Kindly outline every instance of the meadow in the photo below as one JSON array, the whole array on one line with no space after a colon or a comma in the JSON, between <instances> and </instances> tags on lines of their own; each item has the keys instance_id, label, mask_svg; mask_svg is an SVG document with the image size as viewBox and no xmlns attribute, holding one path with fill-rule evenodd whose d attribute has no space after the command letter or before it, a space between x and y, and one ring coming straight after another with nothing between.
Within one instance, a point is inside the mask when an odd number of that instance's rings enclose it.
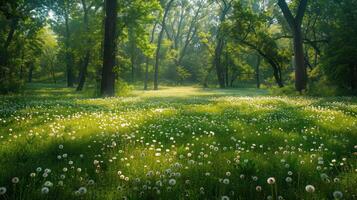
<instances>
[{"instance_id":1,"label":"meadow","mask_svg":"<svg viewBox=\"0 0 357 200\"><path fill-rule=\"evenodd\" d=\"M318 98L306 97L276 97L263 90L247 89L233 89L221 90L190 87L164 88L158 91L134 91L128 97L102 98L90 98L82 93L76 93L71 89L59 87L42 86L29 88L23 95L0 96L0 199L133 199L244 199L248 200L259 199L277 200L290 199L357 199L357 97Z\"/></svg>"}]
</instances>

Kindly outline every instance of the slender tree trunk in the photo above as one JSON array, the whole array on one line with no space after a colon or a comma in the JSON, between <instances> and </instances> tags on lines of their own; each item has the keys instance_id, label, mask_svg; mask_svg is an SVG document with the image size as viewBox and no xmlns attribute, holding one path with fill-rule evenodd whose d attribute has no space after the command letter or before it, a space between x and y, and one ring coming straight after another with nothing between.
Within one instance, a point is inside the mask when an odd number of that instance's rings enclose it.
<instances>
[{"instance_id":1,"label":"slender tree trunk","mask_svg":"<svg viewBox=\"0 0 357 200\"><path fill-rule=\"evenodd\" d=\"M220 88L225 88L225 83L224 70L222 66L222 64L221 57L224 45L223 39L220 36L218 39L217 45L215 51L214 61L214 65L216 69L218 81Z\"/></svg>"},{"instance_id":2,"label":"slender tree trunk","mask_svg":"<svg viewBox=\"0 0 357 200\"><path fill-rule=\"evenodd\" d=\"M91 54L90 53L90 48L91 42L89 34L89 26L88 9L85 0L82 0L82 4L84 13L83 17L85 32L87 38L86 39L86 51L82 67L80 71L79 78L79 82L76 90L78 91L82 91L86 80L88 66L89 64Z\"/></svg>"},{"instance_id":3,"label":"slender tree trunk","mask_svg":"<svg viewBox=\"0 0 357 200\"><path fill-rule=\"evenodd\" d=\"M65 31L66 29L65 35L66 61L66 65L67 83L67 87L73 87L74 83L73 68L73 56L70 47L70 38L69 19L69 5L68 1L63 2L65 3L64 8L65 6Z\"/></svg>"},{"instance_id":4,"label":"slender tree trunk","mask_svg":"<svg viewBox=\"0 0 357 200\"><path fill-rule=\"evenodd\" d=\"M50 64L51 66L51 72L52 78L55 84L56 84L57 80L56 82L55 70L54 67L54 63L52 60Z\"/></svg>"},{"instance_id":5,"label":"slender tree trunk","mask_svg":"<svg viewBox=\"0 0 357 200\"><path fill-rule=\"evenodd\" d=\"M114 90L115 80L115 74L113 70L115 65L116 49L116 42L117 32L116 28L117 10L117 0L106 0L106 14L105 25L104 44L103 67L102 73L101 88L101 96L114 96L115 92Z\"/></svg>"},{"instance_id":6,"label":"slender tree trunk","mask_svg":"<svg viewBox=\"0 0 357 200\"><path fill-rule=\"evenodd\" d=\"M145 90L149 89L148 88L149 71L149 59L150 58L146 57L146 61L145 72L144 89Z\"/></svg>"},{"instance_id":7,"label":"slender tree trunk","mask_svg":"<svg viewBox=\"0 0 357 200\"><path fill-rule=\"evenodd\" d=\"M166 19L169 12L172 4L174 0L170 0L166 6L164 13L163 20L162 18L161 30L159 34L157 46L156 53L155 65L154 74L154 90L158 90L158 81L159 67L160 53L161 45L165 28L166 24Z\"/></svg>"},{"instance_id":8,"label":"slender tree trunk","mask_svg":"<svg viewBox=\"0 0 357 200\"><path fill-rule=\"evenodd\" d=\"M261 85L260 80L260 67L261 59L259 55L257 55L256 71L256 80L257 88L260 89L260 83Z\"/></svg>"},{"instance_id":9,"label":"slender tree trunk","mask_svg":"<svg viewBox=\"0 0 357 200\"><path fill-rule=\"evenodd\" d=\"M148 88L149 72L149 66L150 58L147 56L146 55L146 60L145 73L144 86L144 90L147 90ZM150 43L153 43L155 34L155 30L156 30L157 23L155 23L152 30L151 35Z\"/></svg>"}]
</instances>

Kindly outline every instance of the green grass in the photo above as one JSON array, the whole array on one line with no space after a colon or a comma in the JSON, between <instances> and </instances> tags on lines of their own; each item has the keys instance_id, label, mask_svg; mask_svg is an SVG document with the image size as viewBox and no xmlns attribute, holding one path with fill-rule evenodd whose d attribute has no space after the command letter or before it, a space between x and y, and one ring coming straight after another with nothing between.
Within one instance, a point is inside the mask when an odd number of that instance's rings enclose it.
<instances>
[{"instance_id":1,"label":"green grass","mask_svg":"<svg viewBox=\"0 0 357 200\"><path fill-rule=\"evenodd\" d=\"M334 199L333 192L341 191L344 199L355 199L357 194L357 99L353 97L327 98L288 97L271 97L265 90L245 89L232 90L204 89L192 87L164 88L158 91L134 91L129 97L107 98L90 98L84 93L77 93L61 86L43 85L31 85L23 95L0 96L0 187L5 187L7 191L0 199L214 199L284 199ZM316 190L312 193L306 192L305 185L313 185ZM269 177L274 177L277 183L270 185L266 182ZM48 183L49 193L44 195L41 191ZM87 188L85 194L77 192L81 187ZM14 177L20 178L18 183L11 183ZM45 169L49 169L50 173L45 173ZM285 181L291 178L291 182Z\"/></svg>"}]
</instances>

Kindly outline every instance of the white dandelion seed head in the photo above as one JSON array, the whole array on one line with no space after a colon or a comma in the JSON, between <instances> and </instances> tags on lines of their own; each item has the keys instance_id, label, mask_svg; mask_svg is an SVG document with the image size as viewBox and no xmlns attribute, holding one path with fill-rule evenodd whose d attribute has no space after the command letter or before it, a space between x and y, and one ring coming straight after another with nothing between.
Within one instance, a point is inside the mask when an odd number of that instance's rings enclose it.
<instances>
[{"instance_id":1,"label":"white dandelion seed head","mask_svg":"<svg viewBox=\"0 0 357 200\"><path fill-rule=\"evenodd\" d=\"M80 187L78 190L79 194L81 194L82 195L87 193L87 189L84 187Z\"/></svg>"},{"instance_id":2,"label":"white dandelion seed head","mask_svg":"<svg viewBox=\"0 0 357 200\"><path fill-rule=\"evenodd\" d=\"M223 178L223 183L227 185L230 183L230 180L226 178L224 180Z\"/></svg>"},{"instance_id":3,"label":"white dandelion seed head","mask_svg":"<svg viewBox=\"0 0 357 200\"><path fill-rule=\"evenodd\" d=\"M4 195L7 191L6 187L0 187L0 195Z\"/></svg>"},{"instance_id":4,"label":"white dandelion seed head","mask_svg":"<svg viewBox=\"0 0 357 200\"><path fill-rule=\"evenodd\" d=\"M308 193L312 193L315 192L315 187L312 185L306 185L305 189Z\"/></svg>"},{"instance_id":5,"label":"white dandelion seed head","mask_svg":"<svg viewBox=\"0 0 357 200\"><path fill-rule=\"evenodd\" d=\"M267 179L267 183L270 185L275 184L276 181L274 177L271 177Z\"/></svg>"},{"instance_id":6,"label":"white dandelion seed head","mask_svg":"<svg viewBox=\"0 0 357 200\"><path fill-rule=\"evenodd\" d=\"M44 187L41 189L41 193L44 194L48 194L49 192L49 188L48 187Z\"/></svg>"},{"instance_id":7,"label":"white dandelion seed head","mask_svg":"<svg viewBox=\"0 0 357 200\"><path fill-rule=\"evenodd\" d=\"M52 187L53 185L53 183L49 181L46 181L44 184L45 187Z\"/></svg>"},{"instance_id":8,"label":"white dandelion seed head","mask_svg":"<svg viewBox=\"0 0 357 200\"><path fill-rule=\"evenodd\" d=\"M15 184L17 184L19 182L19 178L17 177L13 177L12 179L12 183Z\"/></svg>"},{"instance_id":9,"label":"white dandelion seed head","mask_svg":"<svg viewBox=\"0 0 357 200\"><path fill-rule=\"evenodd\" d=\"M343 197L343 193L340 191L334 191L333 193L333 197L336 199L341 199Z\"/></svg>"},{"instance_id":10,"label":"white dandelion seed head","mask_svg":"<svg viewBox=\"0 0 357 200\"><path fill-rule=\"evenodd\" d=\"M222 195L221 200L228 200L231 199L227 196L223 196Z\"/></svg>"},{"instance_id":11,"label":"white dandelion seed head","mask_svg":"<svg viewBox=\"0 0 357 200\"><path fill-rule=\"evenodd\" d=\"M176 180L174 179L170 179L169 181L169 185L174 186L176 184Z\"/></svg>"}]
</instances>

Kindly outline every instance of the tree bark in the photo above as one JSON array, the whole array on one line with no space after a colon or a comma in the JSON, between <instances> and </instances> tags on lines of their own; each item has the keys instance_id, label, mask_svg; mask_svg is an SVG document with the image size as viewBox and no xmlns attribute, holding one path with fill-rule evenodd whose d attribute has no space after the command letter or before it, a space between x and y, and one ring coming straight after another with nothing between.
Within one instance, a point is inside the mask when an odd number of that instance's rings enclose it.
<instances>
[{"instance_id":1,"label":"tree bark","mask_svg":"<svg viewBox=\"0 0 357 200\"><path fill-rule=\"evenodd\" d=\"M147 90L148 88L149 71L149 62L150 60L148 56L146 56L146 60L145 73L144 88L144 90ZM150 43L153 43L154 39L155 32L157 24L158 23L155 23L152 30L151 35Z\"/></svg>"},{"instance_id":2,"label":"tree bark","mask_svg":"<svg viewBox=\"0 0 357 200\"><path fill-rule=\"evenodd\" d=\"M174 0L170 0L166 6L164 13L163 20L162 18L161 30L159 34L157 46L156 53L155 65L154 74L154 90L158 90L158 81L159 67L159 63L160 57L159 59L160 53L161 45L165 28L166 24L166 19L172 4Z\"/></svg>"},{"instance_id":3,"label":"tree bark","mask_svg":"<svg viewBox=\"0 0 357 200\"><path fill-rule=\"evenodd\" d=\"M106 0L106 12L105 25L104 44L103 67L102 73L101 88L101 96L114 96L115 92L114 90L115 80L115 74L113 70L115 65L116 49L116 40L117 32L116 28L117 10L117 0Z\"/></svg>"},{"instance_id":4,"label":"tree bark","mask_svg":"<svg viewBox=\"0 0 357 200\"><path fill-rule=\"evenodd\" d=\"M306 89L307 85L307 74L304 59L303 38L301 28L302 22L305 12L307 5L307 1L309 0L300 0L296 16L294 17L291 12L285 0L278 0L278 4L282 11L284 16L288 23L293 34L293 39L295 59L295 67L296 65L295 74L295 87L297 91L301 92Z\"/></svg>"},{"instance_id":5,"label":"tree bark","mask_svg":"<svg viewBox=\"0 0 357 200\"><path fill-rule=\"evenodd\" d=\"M82 91L86 80L88 66L89 64L91 54L90 53L90 45L91 43L89 34L89 26L88 9L85 0L81 0L82 4L84 13L83 18L84 25L86 37L86 51L82 67L79 74L79 82L76 90L78 91Z\"/></svg>"},{"instance_id":6,"label":"tree bark","mask_svg":"<svg viewBox=\"0 0 357 200\"><path fill-rule=\"evenodd\" d=\"M216 69L218 81L220 88L225 88L225 79L224 70L222 66L222 64L221 57L224 46L224 40L222 32L222 28L221 25L220 25L217 35L217 44L215 50L214 61L213 63ZM226 20L226 16L229 11L230 10L232 1L229 2L223 1L223 6L220 17L220 23L221 24Z\"/></svg>"},{"instance_id":7,"label":"tree bark","mask_svg":"<svg viewBox=\"0 0 357 200\"><path fill-rule=\"evenodd\" d=\"M257 55L256 71L256 80L257 88L260 89L260 83L261 85L260 80L260 67L261 59L259 55Z\"/></svg>"},{"instance_id":8,"label":"tree bark","mask_svg":"<svg viewBox=\"0 0 357 200\"><path fill-rule=\"evenodd\" d=\"M73 65L73 56L70 47L70 38L69 19L69 5L68 1L64 1L65 23L65 39L66 57L66 65L67 83L67 87L73 87L74 83L73 68L72 63Z\"/></svg>"},{"instance_id":9,"label":"tree bark","mask_svg":"<svg viewBox=\"0 0 357 200\"><path fill-rule=\"evenodd\" d=\"M6 70L8 59L8 48L10 45L13 39L18 23L18 19L11 19L10 24L10 29L8 34L7 35L6 40L1 50L0 51L1 55L0 56L0 82L4 80L6 77Z\"/></svg>"}]
</instances>

